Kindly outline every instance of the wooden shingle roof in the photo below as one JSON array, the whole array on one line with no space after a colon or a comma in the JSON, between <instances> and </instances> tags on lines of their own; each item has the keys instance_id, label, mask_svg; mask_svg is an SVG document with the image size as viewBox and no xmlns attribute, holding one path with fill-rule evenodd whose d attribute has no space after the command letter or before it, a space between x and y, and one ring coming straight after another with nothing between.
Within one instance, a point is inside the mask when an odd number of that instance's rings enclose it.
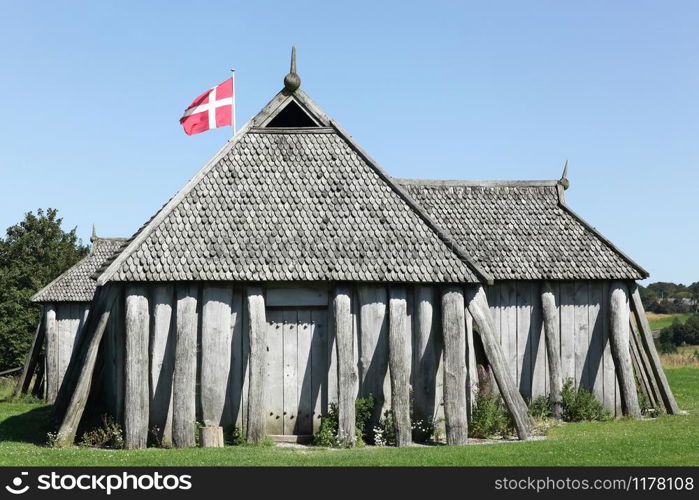
<instances>
[{"instance_id":1,"label":"wooden shingle roof","mask_svg":"<svg viewBox=\"0 0 699 500\"><path fill-rule=\"evenodd\" d=\"M31 301L40 303L57 302L91 302L96 289L96 281L91 278L92 274L106 262L125 244L126 239L118 238L94 238L91 249L88 255L63 273L54 280L31 297Z\"/></svg>"},{"instance_id":2,"label":"wooden shingle roof","mask_svg":"<svg viewBox=\"0 0 699 500\"><path fill-rule=\"evenodd\" d=\"M497 280L521 280L544 279L560 280L583 279L645 279L648 273L620 251L610 242L570 209L564 202L562 184L556 181L505 182L438 181L395 179L487 272Z\"/></svg>"},{"instance_id":3,"label":"wooden shingle roof","mask_svg":"<svg viewBox=\"0 0 699 500\"><path fill-rule=\"evenodd\" d=\"M338 125L326 117L302 91L281 91L261 113L254 118L174 197L133 237L119 256L101 270L98 284L114 281L344 281L414 282L491 282L490 276L475 265L452 238L444 231L382 170L352 140ZM311 115L320 126L299 128L264 128L277 113L292 102Z\"/></svg>"}]
</instances>

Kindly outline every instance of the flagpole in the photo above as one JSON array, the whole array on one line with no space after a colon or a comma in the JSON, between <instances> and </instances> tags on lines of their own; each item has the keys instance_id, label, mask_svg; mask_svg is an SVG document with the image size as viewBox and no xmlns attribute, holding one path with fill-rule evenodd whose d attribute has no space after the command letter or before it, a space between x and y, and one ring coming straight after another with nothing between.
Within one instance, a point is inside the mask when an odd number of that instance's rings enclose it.
<instances>
[{"instance_id":1,"label":"flagpole","mask_svg":"<svg viewBox=\"0 0 699 500\"><path fill-rule=\"evenodd\" d=\"M235 68L231 69L232 77L233 102L232 117L232 128L233 136L235 136L236 130L236 113L237 109L236 104L236 96L237 92L235 84Z\"/></svg>"}]
</instances>

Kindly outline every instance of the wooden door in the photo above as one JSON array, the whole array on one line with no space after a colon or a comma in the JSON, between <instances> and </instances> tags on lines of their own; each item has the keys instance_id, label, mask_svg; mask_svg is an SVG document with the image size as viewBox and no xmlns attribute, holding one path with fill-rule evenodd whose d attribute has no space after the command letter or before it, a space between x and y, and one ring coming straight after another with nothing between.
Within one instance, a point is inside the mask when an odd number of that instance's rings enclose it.
<instances>
[{"instance_id":1,"label":"wooden door","mask_svg":"<svg viewBox=\"0 0 699 500\"><path fill-rule=\"evenodd\" d=\"M327 385L327 355L326 310L317 308L271 308L266 311L268 320L266 385L265 390L267 425L267 435L312 435L319 425L321 412L321 393Z\"/></svg>"}]
</instances>

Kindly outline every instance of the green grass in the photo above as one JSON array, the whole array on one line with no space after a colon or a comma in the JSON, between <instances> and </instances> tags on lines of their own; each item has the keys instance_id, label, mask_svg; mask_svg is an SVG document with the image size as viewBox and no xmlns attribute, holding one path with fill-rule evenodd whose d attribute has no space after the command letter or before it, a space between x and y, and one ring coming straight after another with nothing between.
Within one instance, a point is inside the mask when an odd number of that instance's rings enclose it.
<instances>
[{"instance_id":1,"label":"green grass","mask_svg":"<svg viewBox=\"0 0 699 500\"><path fill-rule=\"evenodd\" d=\"M417 465L639 465L699 465L699 369L679 368L666 371L680 407L689 411L689 415L663 416L653 420L634 421L625 419L610 422L566 424L550 429L547 440L539 441L457 447L439 446L403 448L367 448L351 450L305 449L242 446L219 449L197 449L173 450L151 449L137 451L84 449L76 447L68 449L50 449L41 445L45 438L48 406L33 403L11 402L0 403L0 465L30 466L65 465L109 465L176 466L239 465L358 466Z\"/></svg>"},{"instance_id":2,"label":"green grass","mask_svg":"<svg viewBox=\"0 0 699 500\"><path fill-rule=\"evenodd\" d=\"M679 321L680 323L684 323L693 315L689 314L678 314L662 315L648 314L650 326L652 331L664 329L668 327L675 321Z\"/></svg>"}]
</instances>

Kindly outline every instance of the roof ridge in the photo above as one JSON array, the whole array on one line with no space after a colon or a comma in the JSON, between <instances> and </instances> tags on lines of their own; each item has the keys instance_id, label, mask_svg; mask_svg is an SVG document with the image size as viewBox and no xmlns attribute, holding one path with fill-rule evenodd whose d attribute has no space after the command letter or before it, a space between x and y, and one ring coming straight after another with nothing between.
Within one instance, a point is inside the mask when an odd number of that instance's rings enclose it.
<instances>
[{"instance_id":1,"label":"roof ridge","mask_svg":"<svg viewBox=\"0 0 699 500\"><path fill-rule=\"evenodd\" d=\"M441 187L554 187L560 184L560 180L451 180L429 179L418 179L394 178L395 181L402 185L411 185Z\"/></svg>"}]
</instances>

